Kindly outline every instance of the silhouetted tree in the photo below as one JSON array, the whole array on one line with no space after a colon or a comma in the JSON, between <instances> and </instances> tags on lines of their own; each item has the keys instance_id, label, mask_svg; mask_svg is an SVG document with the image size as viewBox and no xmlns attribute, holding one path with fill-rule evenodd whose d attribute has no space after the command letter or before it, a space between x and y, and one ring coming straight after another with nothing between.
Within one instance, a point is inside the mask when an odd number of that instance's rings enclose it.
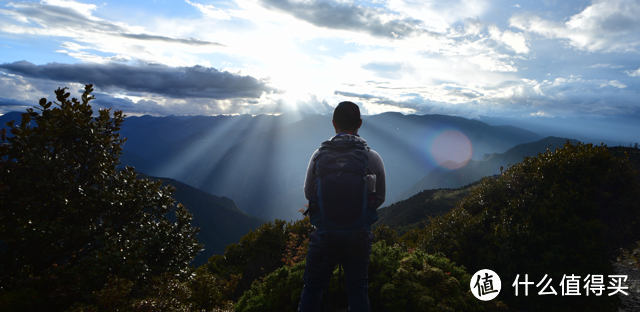
<instances>
[{"instance_id":1,"label":"silhouetted tree","mask_svg":"<svg viewBox=\"0 0 640 312\"><path fill-rule=\"evenodd\" d=\"M168 272L175 277L187 275L189 263L202 247L194 237L198 230L190 225L191 216L181 204L176 207L171 196L175 188L161 186L161 182L137 179L135 171L130 166L121 172L116 169L124 140L117 133L125 118L121 111L99 110L96 117L90 105L92 85L86 85L80 101L74 98L70 100L66 88L55 90L57 102L52 103L42 98L38 107L27 109L19 123L11 122L7 123L13 136L8 136L3 128L0 149L0 264L0 309L29 310L63 310L74 302L86 300L93 291L103 289L110 277L124 278L133 282L147 281ZM166 216L171 210L175 213L177 222L171 222Z\"/></svg>"}]
</instances>

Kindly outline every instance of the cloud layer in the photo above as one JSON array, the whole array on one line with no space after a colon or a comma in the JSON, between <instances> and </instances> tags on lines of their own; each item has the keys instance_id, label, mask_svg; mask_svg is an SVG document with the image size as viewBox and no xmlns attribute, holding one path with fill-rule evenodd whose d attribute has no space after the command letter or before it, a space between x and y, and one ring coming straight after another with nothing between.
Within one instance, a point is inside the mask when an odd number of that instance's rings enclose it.
<instances>
[{"instance_id":1,"label":"cloud layer","mask_svg":"<svg viewBox=\"0 0 640 312\"><path fill-rule=\"evenodd\" d=\"M71 0L45 0L4 3L0 7L0 72L1 112L25 103L36 103L38 96L48 96L56 87L68 84L77 89L84 83L94 83L99 91L96 106L116 107L132 114L189 114L280 113L297 110L312 113L327 113L340 101L351 99L370 114L392 111L421 114L436 113L471 117L486 116L527 118L556 117L614 118L640 114L637 100L640 90L640 5L638 1L616 0L524 1L517 4L482 0L385 1L309 0L241 0L200 2L196 0L146 3L138 2L93 5Z\"/></svg>"},{"instance_id":2,"label":"cloud layer","mask_svg":"<svg viewBox=\"0 0 640 312\"><path fill-rule=\"evenodd\" d=\"M559 39L566 39L569 45L577 49L592 52L637 52L640 45L640 2L632 0L612 0L610 1L596 1L579 13L572 16L565 22L545 19L533 13L528 13L514 16L510 20L510 25L517 28L541 35L548 38Z\"/></svg>"},{"instance_id":3,"label":"cloud layer","mask_svg":"<svg viewBox=\"0 0 640 312\"><path fill-rule=\"evenodd\" d=\"M267 86L266 83L249 76L243 76L200 66L186 67L170 67L162 65L150 64L138 66L133 66L115 63L103 64L67 64L51 63L44 65L38 65L25 61L0 64L0 69L6 70L14 74L32 78L47 79L64 82L90 83L103 90L107 90L135 92L144 92L176 98L205 98L220 99L243 98L259 98L263 92L273 92L273 88Z\"/></svg>"},{"instance_id":4,"label":"cloud layer","mask_svg":"<svg viewBox=\"0 0 640 312\"><path fill-rule=\"evenodd\" d=\"M306 1L276 0L260 0L261 4L266 8L283 11L316 26L320 27L366 33L375 36L393 39L410 37L419 33L429 33L421 28L422 21L383 9L361 6L346 2L316 0Z\"/></svg>"}]
</instances>

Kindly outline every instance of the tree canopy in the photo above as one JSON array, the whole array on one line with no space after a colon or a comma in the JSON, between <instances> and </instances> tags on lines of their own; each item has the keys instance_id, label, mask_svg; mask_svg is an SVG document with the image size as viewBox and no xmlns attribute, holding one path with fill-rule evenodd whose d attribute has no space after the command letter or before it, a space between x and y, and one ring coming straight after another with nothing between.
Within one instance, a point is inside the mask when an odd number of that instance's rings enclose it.
<instances>
[{"instance_id":1,"label":"tree canopy","mask_svg":"<svg viewBox=\"0 0 640 312\"><path fill-rule=\"evenodd\" d=\"M511 285L519 273L522 280L526 274L537 283L547 273L553 280L554 288L559 289L563 275L575 274L583 279L590 275L613 275L611 262L622 247L626 247L640 239L640 186L637 173L628 159L612 156L606 146L567 143L561 148L525 158L523 162L511 166L496 177L483 178L482 182L448 214L432 219L430 225L423 230L412 233L412 241L428 252L442 252L457 263L464 264L472 272L482 269L493 269L504 280L503 285ZM515 297L513 287L499 296L511 307L543 311L617 311L616 296L584 296L577 297L543 296L533 295Z\"/></svg>"},{"instance_id":2,"label":"tree canopy","mask_svg":"<svg viewBox=\"0 0 640 312\"><path fill-rule=\"evenodd\" d=\"M116 169L124 140L118 133L125 117L121 111L101 109L96 116L89 102L94 99L92 85L86 85L80 100L72 98L65 88L55 90L57 103L41 99L38 107L27 109L19 123L9 122L10 136L3 128L0 141L0 274L0 308L63 309L71 303L84 300L92 291L101 289L113 276L134 281L146 280L170 272L174 276L187 275L189 263L202 247L194 237L198 230L190 225L191 216L181 204L176 206L172 197L173 187L161 187L161 183L137 178L133 168ZM167 217L168 212L174 212L176 222L171 222Z\"/></svg>"}]
</instances>

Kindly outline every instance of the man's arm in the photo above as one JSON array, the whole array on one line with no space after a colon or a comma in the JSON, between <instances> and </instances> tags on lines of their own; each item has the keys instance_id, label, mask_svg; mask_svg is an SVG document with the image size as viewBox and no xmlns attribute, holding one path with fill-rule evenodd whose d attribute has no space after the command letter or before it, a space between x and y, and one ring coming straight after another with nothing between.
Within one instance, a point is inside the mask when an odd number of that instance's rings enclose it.
<instances>
[{"instance_id":1,"label":"man's arm","mask_svg":"<svg viewBox=\"0 0 640 312\"><path fill-rule=\"evenodd\" d=\"M384 164L379 154L373 150L370 150L369 155L369 168L372 173L376 174L376 203L372 208L376 209L381 206L384 202L386 198L386 174Z\"/></svg>"},{"instance_id":2,"label":"man's arm","mask_svg":"<svg viewBox=\"0 0 640 312\"><path fill-rule=\"evenodd\" d=\"M311 157L308 166L306 173L304 185L303 190L304 190L305 198L310 201L311 196L318 194L315 188L315 181L316 177L314 171L315 164L313 160L318 152L317 150L316 150Z\"/></svg>"}]
</instances>

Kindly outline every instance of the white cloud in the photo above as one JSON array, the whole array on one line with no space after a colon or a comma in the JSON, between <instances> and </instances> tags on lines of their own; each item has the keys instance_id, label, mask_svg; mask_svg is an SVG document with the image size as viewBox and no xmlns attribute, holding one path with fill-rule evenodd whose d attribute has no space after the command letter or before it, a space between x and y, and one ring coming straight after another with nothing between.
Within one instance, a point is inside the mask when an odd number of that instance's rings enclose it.
<instances>
[{"instance_id":1,"label":"white cloud","mask_svg":"<svg viewBox=\"0 0 640 312\"><path fill-rule=\"evenodd\" d=\"M505 45L517 53L525 53L525 54L529 52L529 46L525 38L524 33L515 33L509 30L503 32L497 27L494 26L489 28L489 32L491 36L491 38Z\"/></svg>"},{"instance_id":2,"label":"white cloud","mask_svg":"<svg viewBox=\"0 0 640 312\"><path fill-rule=\"evenodd\" d=\"M84 15L91 15L91 12L95 10L97 6L93 4L89 4L81 3L76 1L68 0L45 0L41 2L48 5L71 9L78 12Z\"/></svg>"},{"instance_id":3,"label":"white cloud","mask_svg":"<svg viewBox=\"0 0 640 312\"><path fill-rule=\"evenodd\" d=\"M640 67L639 69L632 71L628 70L624 72L629 76L640 77Z\"/></svg>"},{"instance_id":4,"label":"white cloud","mask_svg":"<svg viewBox=\"0 0 640 312\"><path fill-rule=\"evenodd\" d=\"M508 58L508 56L493 52L491 53L485 53L473 56L466 59L468 62L479 65L482 70L502 72L517 72L517 68L513 65L513 61L503 61L502 59Z\"/></svg>"},{"instance_id":5,"label":"white cloud","mask_svg":"<svg viewBox=\"0 0 640 312\"><path fill-rule=\"evenodd\" d=\"M625 88L628 86L624 84L617 80L612 80L607 83L611 86L619 88Z\"/></svg>"},{"instance_id":6,"label":"white cloud","mask_svg":"<svg viewBox=\"0 0 640 312\"><path fill-rule=\"evenodd\" d=\"M597 1L579 13L570 17L568 21L562 22L547 20L531 13L527 13L514 16L509 20L511 26L519 28L529 32L537 33L547 38L566 39L569 45L577 49L593 52L624 52L637 51L640 44L640 2L632 0L612 0L610 1Z\"/></svg>"},{"instance_id":7,"label":"white cloud","mask_svg":"<svg viewBox=\"0 0 640 312\"><path fill-rule=\"evenodd\" d=\"M197 3L192 2L188 0L185 0L185 2L195 7L206 16L210 18L222 20L226 20L231 19L231 14L227 11L214 7L216 6L210 5L204 5Z\"/></svg>"},{"instance_id":8,"label":"white cloud","mask_svg":"<svg viewBox=\"0 0 640 312\"><path fill-rule=\"evenodd\" d=\"M615 65L607 63L599 63L589 66L589 68L620 68L625 66L619 65Z\"/></svg>"},{"instance_id":9,"label":"white cloud","mask_svg":"<svg viewBox=\"0 0 640 312\"><path fill-rule=\"evenodd\" d=\"M403 0L388 0L388 9L405 14L415 19L421 20L429 30L442 33L447 31L454 23L470 18L477 18L483 15L490 7L490 2L483 0L461 0L439 1Z\"/></svg>"}]
</instances>

